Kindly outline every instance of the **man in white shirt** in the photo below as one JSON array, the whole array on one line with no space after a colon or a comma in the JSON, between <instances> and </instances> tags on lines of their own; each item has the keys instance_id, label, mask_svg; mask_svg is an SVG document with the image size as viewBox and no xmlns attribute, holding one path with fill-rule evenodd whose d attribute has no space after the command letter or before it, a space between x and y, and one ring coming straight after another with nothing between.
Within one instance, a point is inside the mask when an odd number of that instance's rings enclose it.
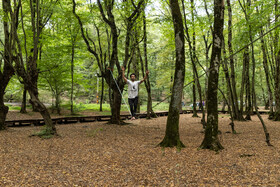
<instances>
[{"instance_id":1,"label":"man in white shirt","mask_svg":"<svg viewBox=\"0 0 280 187\"><path fill-rule=\"evenodd\" d=\"M130 76L130 80L128 80L125 76L125 69L126 68L122 67L122 76L126 84L127 82L128 86L128 100L130 107L130 109L132 117L131 119L134 120L135 118L138 102L138 94L139 84L141 84L147 77L149 73L149 72L147 69L144 79L140 81L136 81L136 76L133 72Z\"/></svg>"}]
</instances>

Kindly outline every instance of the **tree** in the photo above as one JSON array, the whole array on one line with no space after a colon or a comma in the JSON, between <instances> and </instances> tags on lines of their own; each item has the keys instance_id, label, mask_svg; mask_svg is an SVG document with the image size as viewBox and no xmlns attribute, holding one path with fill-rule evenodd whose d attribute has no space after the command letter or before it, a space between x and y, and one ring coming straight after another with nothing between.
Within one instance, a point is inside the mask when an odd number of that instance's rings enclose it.
<instances>
[{"instance_id":1,"label":"tree","mask_svg":"<svg viewBox=\"0 0 280 187\"><path fill-rule=\"evenodd\" d=\"M179 5L178 0L170 0L170 7L173 21L174 29L175 40L176 54L176 59L174 79L172 91L171 101L169 107L169 111L167 121L165 136L161 143L159 145L162 147L172 147L176 146L178 148L184 147L184 144L180 141L179 132L179 125L180 111L185 75L185 45L184 34L183 21Z\"/></svg>"},{"instance_id":2,"label":"tree","mask_svg":"<svg viewBox=\"0 0 280 187\"><path fill-rule=\"evenodd\" d=\"M138 45L138 51L140 58L141 67L142 71L142 76L144 77L145 72L148 70L148 60L147 43L147 25L145 9L144 8L143 15L143 34L144 40L143 44L144 48L144 63L141 54L140 48ZM148 93L147 108L147 119L151 119L151 117L157 117L152 108L152 102L151 85L149 75L145 81L144 81L147 93Z\"/></svg>"},{"instance_id":3,"label":"tree","mask_svg":"<svg viewBox=\"0 0 280 187\"><path fill-rule=\"evenodd\" d=\"M31 17L32 33L33 33L32 40L33 47L31 51L32 51L27 61L27 67L25 67L25 63L22 50L21 42L18 35L19 31L18 29L19 23L19 11L22 5L21 0L14 2L13 9L10 1L5 1L4 5L6 9L11 16L11 21L9 22L10 26L10 31L13 35L12 42L15 46L13 46L10 52L12 55L12 59L14 63L13 67L18 75L22 80L30 96L30 102L33 106L35 108L39 111L43 118L45 123L45 129L43 132L42 136L47 135L57 135L56 129L54 124L46 107L40 100L38 96L37 78L38 76L37 62L38 58L39 40L44 25L48 20L52 14L50 12L48 17L47 15L45 22L39 22L40 18L40 2L38 1L33 2L32 0L30 2L30 8L32 9L31 13ZM37 21L35 21L35 13L37 16ZM21 19L23 19L23 15L21 13Z\"/></svg>"},{"instance_id":4,"label":"tree","mask_svg":"<svg viewBox=\"0 0 280 187\"><path fill-rule=\"evenodd\" d=\"M112 115L110 123L115 124L123 124L120 118L120 113L122 97L121 93L122 93L125 84L122 79L122 74L121 67L119 59L119 49L118 45L119 41L119 32L117 26L115 17L113 13L113 9L115 6L116 1L104 1L102 4L100 0L97 0L97 5L104 23L109 26L111 31L110 36L111 44L109 41L110 50L108 50L109 62L108 66L103 60L104 58L102 50L102 47L99 42L99 51L97 50L95 42L91 39L88 36L84 31L83 24L80 17L76 12L76 4L75 0L73 0L73 12L78 20L80 27L83 39L87 46L88 50L95 58L98 64L101 74L101 76L105 78L106 82L112 91L110 106ZM126 9L124 10L132 10L124 16L126 28L125 35L124 54L123 61L123 65L126 69L126 67L131 58L133 58L133 48L131 45L131 32L135 23L141 12L144 0L140 0L136 6L132 0L132 5L128 5L128 2L123 2ZM116 82L113 79L113 73L116 66L117 71ZM92 43L94 47L90 46L90 42Z\"/></svg>"},{"instance_id":5,"label":"tree","mask_svg":"<svg viewBox=\"0 0 280 187\"><path fill-rule=\"evenodd\" d=\"M261 122L265 134L266 140L266 142L268 146L271 146L270 141L270 136L268 132L267 128L258 110L256 94L255 85L255 71L256 67L255 52L254 42L253 37L252 26L250 22L251 14L251 0L247 0L247 7L242 5L240 1L240 0L239 1L239 3L244 13L246 21L246 26L248 27L249 33L251 51L252 61L252 92L251 90L252 96L252 103L258 117Z\"/></svg>"},{"instance_id":6,"label":"tree","mask_svg":"<svg viewBox=\"0 0 280 187\"><path fill-rule=\"evenodd\" d=\"M235 67L234 56L230 54L234 53L233 52L232 41L233 34L232 33L232 11L231 4L230 0L227 0L228 14L228 48L230 56L230 66L231 72L230 79L228 79L228 81L229 85L228 85L230 92L231 102L232 106L233 114L234 119L241 121L244 120L242 113L240 113L238 105L238 100L236 88ZM243 105L242 102L241 105Z\"/></svg>"},{"instance_id":7,"label":"tree","mask_svg":"<svg viewBox=\"0 0 280 187\"><path fill-rule=\"evenodd\" d=\"M274 117L275 122L276 121L280 121L280 53L279 36L279 29L278 27L275 31L274 45L275 47L275 72L276 70L275 75L275 99L276 109ZM277 0L274 1L275 11L275 22L277 22L279 18L279 1Z\"/></svg>"},{"instance_id":8,"label":"tree","mask_svg":"<svg viewBox=\"0 0 280 187\"><path fill-rule=\"evenodd\" d=\"M213 43L211 59L210 64L210 68L208 84L207 103L207 120L204 139L199 148L206 149L210 149L216 151L223 149L223 147L220 142L218 136L218 104L217 95L218 91L219 69L219 64L221 64L221 53L223 42L223 37L224 15L224 0L214 0L214 18L213 39Z\"/></svg>"},{"instance_id":9,"label":"tree","mask_svg":"<svg viewBox=\"0 0 280 187\"><path fill-rule=\"evenodd\" d=\"M13 41L14 34L12 32L9 24L9 20L14 18L9 18L9 11L10 5L9 7L10 1L8 0L3 0L2 3L4 14L3 22L4 28L4 43L1 41L4 47L4 51L2 55L4 63L3 63L1 58L0 65L0 130L2 130L6 129L5 123L6 117L7 114L9 109L8 107L4 105L4 98L5 90L11 78L14 74L14 70L12 64L12 56L11 52L14 47L15 47L12 41ZM16 9L16 10L18 14L19 9Z\"/></svg>"}]
</instances>

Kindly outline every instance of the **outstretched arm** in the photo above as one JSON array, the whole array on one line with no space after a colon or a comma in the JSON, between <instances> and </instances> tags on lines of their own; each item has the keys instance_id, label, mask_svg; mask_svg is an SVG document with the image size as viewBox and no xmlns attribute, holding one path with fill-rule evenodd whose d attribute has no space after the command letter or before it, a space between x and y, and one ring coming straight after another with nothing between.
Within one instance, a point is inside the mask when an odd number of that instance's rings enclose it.
<instances>
[{"instance_id":1,"label":"outstretched arm","mask_svg":"<svg viewBox=\"0 0 280 187\"><path fill-rule=\"evenodd\" d=\"M149 74L149 71L147 69L145 76L140 82L140 84L146 80Z\"/></svg>"},{"instance_id":2,"label":"outstretched arm","mask_svg":"<svg viewBox=\"0 0 280 187\"><path fill-rule=\"evenodd\" d=\"M127 78L125 76L125 69L126 68L122 67L122 76L124 80L125 83L127 83Z\"/></svg>"}]
</instances>

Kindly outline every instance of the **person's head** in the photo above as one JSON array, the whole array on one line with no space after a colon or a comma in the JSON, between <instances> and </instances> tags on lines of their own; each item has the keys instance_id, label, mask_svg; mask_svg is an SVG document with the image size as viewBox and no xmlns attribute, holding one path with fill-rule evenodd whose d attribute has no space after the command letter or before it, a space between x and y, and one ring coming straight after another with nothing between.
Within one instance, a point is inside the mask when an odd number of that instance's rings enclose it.
<instances>
[{"instance_id":1,"label":"person's head","mask_svg":"<svg viewBox=\"0 0 280 187\"><path fill-rule=\"evenodd\" d=\"M136 79L136 75L137 74L133 73L130 75L130 79L133 81L137 80Z\"/></svg>"}]
</instances>

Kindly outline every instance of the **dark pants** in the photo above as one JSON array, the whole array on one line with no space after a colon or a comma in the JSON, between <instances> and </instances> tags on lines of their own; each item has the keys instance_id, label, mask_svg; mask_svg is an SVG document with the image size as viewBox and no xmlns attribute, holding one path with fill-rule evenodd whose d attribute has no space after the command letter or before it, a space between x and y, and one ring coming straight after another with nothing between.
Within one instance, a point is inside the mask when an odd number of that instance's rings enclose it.
<instances>
[{"instance_id":1,"label":"dark pants","mask_svg":"<svg viewBox=\"0 0 280 187\"><path fill-rule=\"evenodd\" d=\"M130 110L133 117L135 117L138 103L138 97L136 97L132 99L129 98L128 101L130 106Z\"/></svg>"}]
</instances>

